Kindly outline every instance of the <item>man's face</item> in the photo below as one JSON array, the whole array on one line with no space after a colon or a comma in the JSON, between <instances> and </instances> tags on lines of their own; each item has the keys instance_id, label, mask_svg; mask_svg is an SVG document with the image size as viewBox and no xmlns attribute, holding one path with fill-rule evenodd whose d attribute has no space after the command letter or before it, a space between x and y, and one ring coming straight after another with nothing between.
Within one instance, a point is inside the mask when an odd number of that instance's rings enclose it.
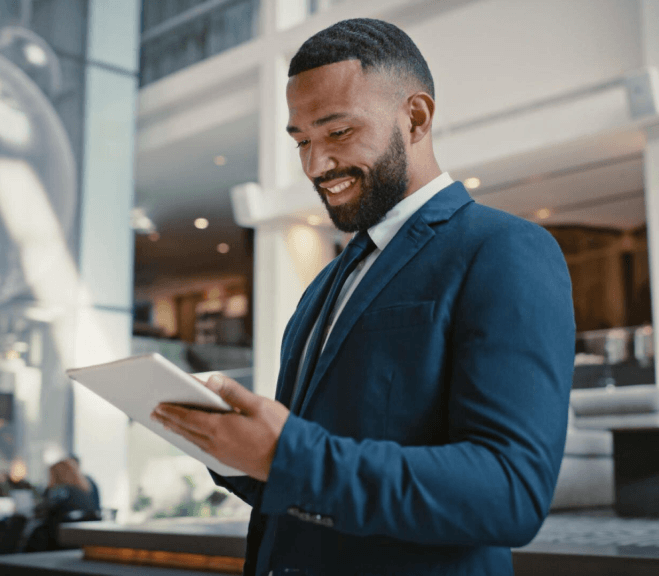
<instances>
[{"instance_id":1,"label":"man's face","mask_svg":"<svg viewBox=\"0 0 659 576\"><path fill-rule=\"evenodd\" d=\"M364 74L359 61L351 60L319 67L297 75L289 80L287 91L289 110L288 131L297 142L303 169L322 199L335 226L342 231L350 232L367 229L382 220L385 214L405 196L408 188L407 157L404 140L396 118L397 109L391 88L380 74Z\"/></svg>"}]
</instances>

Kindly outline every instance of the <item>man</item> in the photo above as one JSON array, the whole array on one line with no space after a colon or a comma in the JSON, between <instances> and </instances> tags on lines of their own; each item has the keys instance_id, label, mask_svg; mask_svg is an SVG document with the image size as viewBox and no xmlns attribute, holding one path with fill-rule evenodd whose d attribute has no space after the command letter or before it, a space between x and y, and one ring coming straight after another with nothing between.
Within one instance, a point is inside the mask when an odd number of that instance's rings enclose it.
<instances>
[{"instance_id":1,"label":"man","mask_svg":"<svg viewBox=\"0 0 659 576\"><path fill-rule=\"evenodd\" d=\"M91 476L82 473L80 465L80 460L78 456L74 454L71 454L68 459L77 471L82 475L83 475L90 487L92 500L95 512L98 512L100 518L101 509L100 498L100 494L98 486Z\"/></svg>"},{"instance_id":2,"label":"man","mask_svg":"<svg viewBox=\"0 0 659 576\"><path fill-rule=\"evenodd\" d=\"M564 445L573 364L575 330L569 273L558 245L542 227L474 202L462 185L440 171L432 149L433 83L427 64L410 38L395 26L378 20L356 19L338 23L307 40L290 63L288 90L289 132L298 144L302 164L338 229L359 232L351 244L362 246L366 254L344 283L337 278L358 249L351 246L320 273L305 292L283 336L277 402L252 394L227 378L212 378L207 384L237 410L216 416L162 404L153 416L222 461L245 472L246 477L214 479L252 504L245 574L375 574L512 575L511 548L531 541L549 510Z\"/></svg>"}]
</instances>

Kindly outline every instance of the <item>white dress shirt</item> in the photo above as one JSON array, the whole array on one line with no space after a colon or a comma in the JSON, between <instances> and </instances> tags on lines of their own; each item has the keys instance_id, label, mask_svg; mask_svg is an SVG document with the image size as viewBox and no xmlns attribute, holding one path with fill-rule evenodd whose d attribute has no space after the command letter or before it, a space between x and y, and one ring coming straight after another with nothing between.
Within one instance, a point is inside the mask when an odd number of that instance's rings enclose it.
<instances>
[{"instance_id":1,"label":"white dress shirt","mask_svg":"<svg viewBox=\"0 0 659 576\"><path fill-rule=\"evenodd\" d=\"M358 285L378 257L409 218L431 198L453 182L449 174L445 172L399 202L387 213L382 221L367 230L376 247L365 259L360 262L344 283L328 322L329 327L326 332L323 348L332 329L337 319ZM298 379L303 361L306 356L311 336L315 328L315 323L306 341L306 345L298 367ZM295 390L299 386L297 380Z\"/></svg>"}]
</instances>

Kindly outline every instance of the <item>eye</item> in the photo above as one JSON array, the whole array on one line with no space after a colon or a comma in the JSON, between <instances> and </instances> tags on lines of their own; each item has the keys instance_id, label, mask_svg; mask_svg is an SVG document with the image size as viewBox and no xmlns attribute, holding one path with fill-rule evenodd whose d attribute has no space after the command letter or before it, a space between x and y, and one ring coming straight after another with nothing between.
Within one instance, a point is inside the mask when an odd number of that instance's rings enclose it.
<instances>
[{"instance_id":1,"label":"eye","mask_svg":"<svg viewBox=\"0 0 659 576\"><path fill-rule=\"evenodd\" d=\"M302 140L298 142L297 142L296 146L297 148L301 148L307 145L308 144L308 140Z\"/></svg>"},{"instance_id":2,"label":"eye","mask_svg":"<svg viewBox=\"0 0 659 576\"><path fill-rule=\"evenodd\" d=\"M335 137L340 137L345 135L350 132L350 128L346 128L341 130L331 132L330 135L330 136Z\"/></svg>"}]
</instances>

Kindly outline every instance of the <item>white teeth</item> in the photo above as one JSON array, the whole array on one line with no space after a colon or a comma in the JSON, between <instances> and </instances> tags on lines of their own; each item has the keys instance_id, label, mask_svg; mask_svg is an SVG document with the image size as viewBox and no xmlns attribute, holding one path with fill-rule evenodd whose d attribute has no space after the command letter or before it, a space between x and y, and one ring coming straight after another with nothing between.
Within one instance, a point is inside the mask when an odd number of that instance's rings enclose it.
<instances>
[{"instance_id":1,"label":"white teeth","mask_svg":"<svg viewBox=\"0 0 659 576\"><path fill-rule=\"evenodd\" d=\"M333 194L336 194L344 190L350 186L356 180L353 179L349 180L330 188L326 189Z\"/></svg>"}]
</instances>

